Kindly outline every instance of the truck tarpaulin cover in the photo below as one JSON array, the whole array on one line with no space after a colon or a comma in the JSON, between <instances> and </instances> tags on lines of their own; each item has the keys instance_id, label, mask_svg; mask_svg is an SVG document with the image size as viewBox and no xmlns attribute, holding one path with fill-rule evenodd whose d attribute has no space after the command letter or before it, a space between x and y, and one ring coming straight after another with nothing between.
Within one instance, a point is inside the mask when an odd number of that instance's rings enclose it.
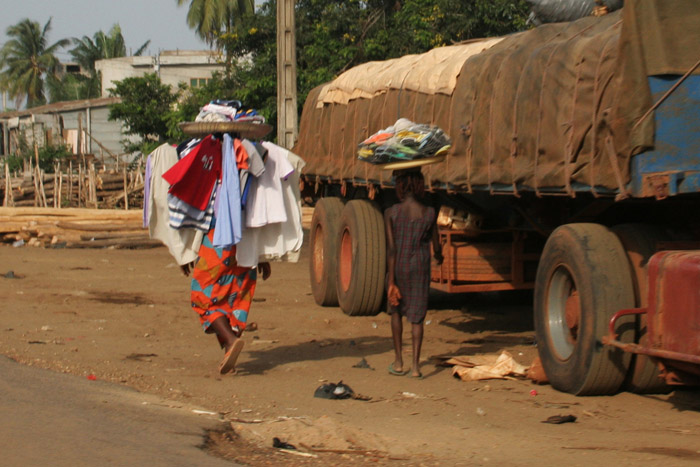
<instances>
[{"instance_id":1,"label":"truck tarpaulin cover","mask_svg":"<svg viewBox=\"0 0 700 467\"><path fill-rule=\"evenodd\" d=\"M491 188L510 191L568 192L585 187L616 192L629 181L629 157L653 145L653 117L636 123L653 104L646 77L655 74L685 74L700 57L700 2L693 0L656 1L652 0L629 0L622 10L600 17L587 17L574 22L549 24L505 37L445 47L420 55L364 64L343 73L334 81L315 88L308 95L302 113L299 138L293 150L307 161L305 173L341 180L388 182L392 174L357 159L357 143L402 117L417 122L438 125L452 138L453 146L445 162L423 169L430 184L444 184L455 190Z\"/></svg>"}]
</instances>

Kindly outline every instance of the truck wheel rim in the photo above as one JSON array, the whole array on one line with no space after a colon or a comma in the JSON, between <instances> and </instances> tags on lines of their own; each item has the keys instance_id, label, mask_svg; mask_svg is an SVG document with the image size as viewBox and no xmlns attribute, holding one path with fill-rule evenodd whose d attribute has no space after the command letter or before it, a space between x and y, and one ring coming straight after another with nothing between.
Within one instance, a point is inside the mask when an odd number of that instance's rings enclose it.
<instances>
[{"instance_id":1,"label":"truck wheel rim","mask_svg":"<svg viewBox=\"0 0 700 467\"><path fill-rule=\"evenodd\" d=\"M347 291L349 289L352 275L352 238L348 229L345 229L342 235L340 249L339 274L340 282L343 291Z\"/></svg>"},{"instance_id":2,"label":"truck wheel rim","mask_svg":"<svg viewBox=\"0 0 700 467\"><path fill-rule=\"evenodd\" d=\"M319 224L314 231L314 244L312 258L313 263L314 279L315 283L320 283L321 279L323 276L324 252L324 232L322 227Z\"/></svg>"},{"instance_id":3,"label":"truck wheel rim","mask_svg":"<svg viewBox=\"0 0 700 467\"><path fill-rule=\"evenodd\" d=\"M556 268L551 277L547 298L547 319L549 334L554 351L559 359L566 360L572 356L579 332L580 322L580 299L575 282L568 268L560 265Z\"/></svg>"}]
</instances>

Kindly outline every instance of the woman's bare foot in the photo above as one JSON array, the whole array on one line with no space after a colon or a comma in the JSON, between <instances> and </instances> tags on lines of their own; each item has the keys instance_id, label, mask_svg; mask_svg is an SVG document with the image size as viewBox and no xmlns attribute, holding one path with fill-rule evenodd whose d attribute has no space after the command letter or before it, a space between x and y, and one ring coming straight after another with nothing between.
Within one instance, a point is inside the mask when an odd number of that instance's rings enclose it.
<instances>
[{"instance_id":1,"label":"woman's bare foot","mask_svg":"<svg viewBox=\"0 0 700 467\"><path fill-rule=\"evenodd\" d=\"M238 357L244 346L244 342L240 339L235 339L230 345L226 347L226 352L224 358L219 366L219 370L221 374L225 374L231 372L235 373L236 370L235 367Z\"/></svg>"}]
</instances>

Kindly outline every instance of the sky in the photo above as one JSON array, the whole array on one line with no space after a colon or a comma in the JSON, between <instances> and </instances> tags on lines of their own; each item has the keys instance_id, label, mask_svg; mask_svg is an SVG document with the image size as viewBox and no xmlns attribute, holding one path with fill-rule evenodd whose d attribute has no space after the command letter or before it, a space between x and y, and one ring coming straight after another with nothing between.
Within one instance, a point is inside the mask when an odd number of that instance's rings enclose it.
<instances>
[{"instance_id":1,"label":"sky","mask_svg":"<svg viewBox=\"0 0 700 467\"><path fill-rule=\"evenodd\" d=\"M5 35L7 28L26 18L37 21L42 28L48 19L52 18L51 29L48 35L50 45L63 38L93 36L99 29L107 33L116 22L120 25L126 42L127 51L135 51L147 40L152 40L144 55L155 55L160 50L204 50L208 48L187 26L186 19L189 1L182 6L177 6L177 0L0 0L0 48L9 38ZM57 55L61 61L70 61L70 54L62 48Z\"/></svg>"}]
</instances>

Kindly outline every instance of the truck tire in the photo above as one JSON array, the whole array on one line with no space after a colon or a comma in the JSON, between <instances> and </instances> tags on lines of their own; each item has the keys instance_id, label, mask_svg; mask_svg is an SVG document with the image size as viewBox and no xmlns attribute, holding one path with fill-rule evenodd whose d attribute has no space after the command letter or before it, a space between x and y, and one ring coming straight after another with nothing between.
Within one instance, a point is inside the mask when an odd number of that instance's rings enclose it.
<instances>
[{"instance_id":1,"label":"truck tire","mask_svg":"<svg viewBox=\"0 0 700 467\"><path fill-rule=\"evenodd\" d=\"M634 290L625 252L618 238L604 226L596 224L569 224L558 227L550 236L545 245L536 275L534 317L539 356L548 379L556 389L578 395L591 395L612 394L619 390L628 371L631 355L619 349L601 344L601 338L608 333L609 318L618 310L634 307ZM617 337L624 342L632 342L634 335L633 319L618 320Z\"/></svg>"},{"instance_id":2,"label":"truck tire","mask_svg":"<svg viewBox=\"0 0 700 467\"><path fill-rule=\"evenodd\" d=\"M345 205L341 216L338 243L339 247L337 281L338 301L342 311L351 316L374 315L380 311L384 296L386 268L386 249L383 216L379 209L367 200L352 200Z\"/></svg>"},{"instance_id":3,"label":"truck tire","mask_svg":"<svg viewBox=\"0 0 700 467\"><path fill-rule=\"evenodd\" d=\"M319 199L313 213L310 230L310 283L315 302L321 306L334 306L338 305L336 282L338 250L338 233L340 229L340 218L343 208L343 203L339 198L333 197Z\"/></svg>"},{"instance_id":4,"label":"truck tire","mask_svg":"<svg viewBox=\"0 0 700 467\"><path fill-rule=\"evenodd\" d=\"M644 224L623 224L615 226L611 229L619 238L626 252L635 291L635 306L644 307L648 305L648 277L647 264L649 259L656 251L656 242L667 239L662 230L655 226ZM656 360L646 355L640 354L632 354L630 369L623 386L625 390L639 394L668 393L671 389L660 375L660 369ZM635 327L635 341L643 345L646 343L646 315L636 316Z\"/></svg>"}]
</instances>

